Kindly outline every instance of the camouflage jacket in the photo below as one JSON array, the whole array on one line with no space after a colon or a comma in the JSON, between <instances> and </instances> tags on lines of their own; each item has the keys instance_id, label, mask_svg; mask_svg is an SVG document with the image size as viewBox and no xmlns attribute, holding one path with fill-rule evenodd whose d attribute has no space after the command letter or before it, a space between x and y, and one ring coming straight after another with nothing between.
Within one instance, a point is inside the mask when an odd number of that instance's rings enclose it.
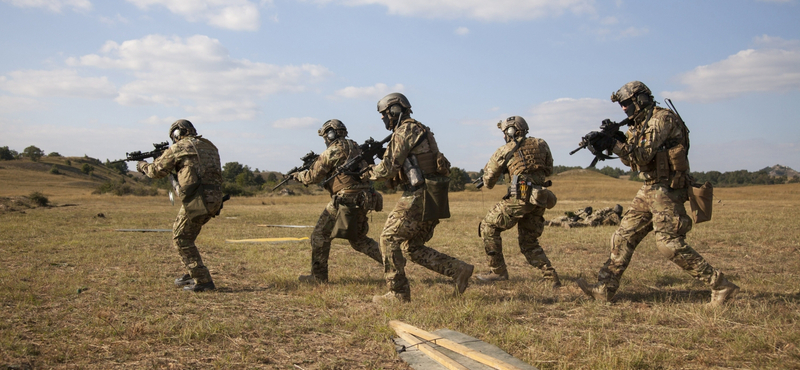
<instances>
[{"instance_id":1,"label":"camouflage jacket","mask_svg":"<svg viewBox=\"0 0 800 370\"><path fill-rule=\"evenodd\" d=\"M618 142L613 149L614 153L618 155L623 164L630 167L634 170L640 171L640 177L644 180L651 180L655 177L652 172L655 166L654 162L656 153L682 143L687 149L689 144L688 131L685 126L671 110L659 107L648 109L633 119L635 124L629 128L626 134L627 139L625 143Z\"/></svg>"},{"instance_id":2,"label":"camouflage jacket","mask_svg":"<svg viewBox=\"0 0 800 370\"><path fill-rule=\"evenodd\" d=\"M379 181L389 180L392 186L403 184L408 182L402 170L405 159L412 153L420 159L424 154L440 154L432 132L427 126L409 117L403 120L394 130L381 162L371 169L370 180ZM431 167L420 163L425 175L435 175L433 168L437 166L435 162ZM438 163L438 174L446 176L445 172L449 170L449 163ZM425 139L421 139L426 130L428 134ZM439 161L447 162L442 155Z\"/></svg>"},{"instance_id":3,"label":"camouflage jacket","mask_svg":"<svg viewBox=\"0 0 800 370\"><path fill-rule=\"evenodd\" d=\"M181 188L185 189L191 186L200 184L221 190L223 180L218 150L210 141L199 136L183 138L163 152L153 163L143 164L139 167L140 171L150 178L162 178L172 173L176 174L177 180Z\"/></svg>"},{"instance_id":4,"label":"camouflage jacket","mask_svg":"<svg viewBox=\"0 0 800 370\"><path fill-rule=\"evenodd\" d=\"M318 183L326 179L339 167L345 164L348 160L360 154L360 149L357 143L349 139L343 138L333 141L319 156L310 169L295 174L294 179L306 185ZM354 176L345 174L341 174L326 184L325 187L332 196L342 191L357 189L370 189L370 184L368 180L361 180ZM362 162L361 169L367 166L366 162Z\"/></svg>"},{"instance_id":5,"label":"camouflage jacket","mask_svg":"<svg viewBox=\"0 0 800 370\"><path fill-rule=\"evenodd\" d=\"M546 177L552 174L553 166L553 158L548 145L543 139L531 137L525 137L506 164L506 158L514 149L517 146L516 141L512 141L499 148L491 157L489 161L484 168L484 173L483 178L485 186L491 190L502 175L509 172L509 168L525 168L520 172L529 176L531 181L538 186L544 184ZM531 155L526 155L519 149L524 149L524 147L530 147L530 150L525 151Z\"/></svg>"}]
</instances>

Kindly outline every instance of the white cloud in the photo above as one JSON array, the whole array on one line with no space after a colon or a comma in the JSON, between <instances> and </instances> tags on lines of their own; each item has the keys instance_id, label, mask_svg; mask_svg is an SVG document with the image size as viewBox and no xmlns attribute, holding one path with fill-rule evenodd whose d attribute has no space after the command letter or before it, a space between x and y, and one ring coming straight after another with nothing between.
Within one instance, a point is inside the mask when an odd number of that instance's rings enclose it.
<instances>
[{"instance_id":1,"label":"white cloud","mask_svg":"<svg viewBox=\"0 0 800 370\"><path fill-rule=\"evenodd\" d=\"M332 74L328 69L320 65L280 66L232 58L225 47L218 40L200 35L185 38L150 35L140 39L126 41L119 44L109 40L98 53L68 59L67 64L72 66L93 67L131 72L136 79L120 87L116 102L125 105L137 105L152 104L183 107L187 112L202 115L206 121L217 120L247 120L255 118L259 110L256 99L282 92L301 92L306 90L308 84L313 84Z\"/></svg>"},{"instance_id":2,"label":"white cloud","mask_svg":"<svg viewBox=\"0 0 800 370\"><path fill-rule=\"evenodd\" d=\"M216 27L227 29L253 31L258 30L260 23L260 15L257 5L247 0L126 0L141 9L146 10L151 6L163 6L173 13L180 15L191 22L202 21Z\"/></svg>"},{"instance_id":3,"label":"white cloud","mask_svg":"<svg viewBox=\"0 0 800 370\"><path fill-rule=\"evenodd\" d=\"M390 14L431 18L466 18L490 21L527 20L551 16L558 16L566 12L570 12L576 14L595 13L594 0L495 0L491 1L481 0L311 0L320 3L336 3L347 6L380 5L387 7Z\"/></svg>"},{"instance_id":4,"label":"white cloud","mask_svg":"<svg viewBox=\"0 0 800 370\"><path fill-rule=\"evenodd\" d=\"M463 36L469 34L470 30L466 27L459 27L455 29L454 33L457 35Z\"/></svg>"},{"instance_id":5,"label":"white cloud","mask_svg":"<svg viewBox=\"0 0 800 370\"><path fill-rule=\"evenodd\" d=\"M54 12L60 12L63 7L70 7L75 11L90 11L92 8L92 3L88 0L2 0L2 1L21 8L44 8Z\"/></svg>"},{"instance_id":6,"label":"white cloud","mask_svg":"<svg viewBox=\"0 0 800 370\"><path fill-rule=\"evenodd\" d=\"M276 128L287 129L291 129L311 127L318 125L322 122L318 119L310 117L294 117L290 118L280 119L273 122L272 127Z\"/></svg>"},{"instance_id":7,"label":"white cloud","mask_svg":"<svg viewBox=\"0 0 800 370\"><path fill-rule=\"evenodd\" d=\"M787 41L779 38L771 38L766 35L756 39L757 44L766 45L765 48L743 50L721 61L698 67L679 76L679 81L687 87L681 91L665 92L661 95L670 97L675 100L696 100L705 102L735 98L751 92L775 92L800 90L800 50L796 40Z\"/></svg>"},{"instance_id":8,"label":"white cloud","mask_svg":"<svg viewBox=\"0 0 800 370\"><path fill-rule=\"evenodd\" d=\"M610 118L624 118L624 114L619 107L608 100L604 100L593 98L583 98L579 99L569 98L561 98L555 100L542 103L535 106L530 110L530 115L524 117L529 125L529 136L545 138L554 153L557 149L568 151L577 147L581 137L590 131L598 130L603 119Z\"/></svg>"},{"instance_id":9,"label":"white cloud","mask_svg":"<svg viewBox=\"0 0 800 370\"><path fill-rule=\"evenodd\" d=\"M21 70L12 72L5 76L0 76L0 89L19 95L38 97L58 96L65 97L94 98L110 98L116 96L117 88L105 77L80 77L76 70L61 69L59 70Z\"/></svg>"},{"instance_id":10,"label":"white cloud","mask_svg":"<svg viewBox=\"0 0 800 370\"><path fill-rule=\"evenodd\" d=\"M44 108L43 104L37 100L29 98L9 96L0 95L0 111L6 113L28 111L40 110Z\"/></svg>"},{"instance_id":11,"label":"white cloud","mask_svg":"<svg viewBox=\"0 0 800 370\"><path fill-rule=\"evenodd\" d=\"M397 84L390 88L390 87L382 83L378 83L373 86L361 87L355 87L351 86L338 90L334 93L335 97L351 99L356 99L377 100L392 92L403 92L404 88L403 84Z\"/></svg>"}]
</instances>

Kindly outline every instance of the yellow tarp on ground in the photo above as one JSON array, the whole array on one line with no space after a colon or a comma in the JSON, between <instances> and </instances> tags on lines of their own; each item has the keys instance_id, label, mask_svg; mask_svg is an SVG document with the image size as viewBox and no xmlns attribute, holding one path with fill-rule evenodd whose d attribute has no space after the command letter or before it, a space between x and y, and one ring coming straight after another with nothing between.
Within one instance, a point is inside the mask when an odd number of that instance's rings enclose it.
<instances>
[{"instance_id":1,"label":"yellow tarp on ground","mask_svg":"<svg viewBox=\"0 0 800 370\"><path fill-rule=\"evenodd\" d=\"M229 243L276 243L291 242L309 240L309 237L293 238L295 237L281 237L279 238L270 238L248 239L233 240L227 239L226 242Z\"/></svg>"}]
</instances>

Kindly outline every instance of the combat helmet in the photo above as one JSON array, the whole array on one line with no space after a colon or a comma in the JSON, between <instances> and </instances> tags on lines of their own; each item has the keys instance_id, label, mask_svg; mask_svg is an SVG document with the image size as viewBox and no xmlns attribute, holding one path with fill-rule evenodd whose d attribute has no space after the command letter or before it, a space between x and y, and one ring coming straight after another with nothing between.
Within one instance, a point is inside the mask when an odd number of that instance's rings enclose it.
<instances>
[{"instance_id":1,"label":"combat helmet","mask_svg":"<svg viewBox=\"0 0 800 370\"><path fill-rule=\"evenodd\" d=\"M194 127L190 121L184 119L180 119L172 123L169 130L169 135L171 140L175 143L183 137L188 136L196 136L197 133Z\"/></svg>"},{"instance_id":2,"label":"combat helmet","mask_svg":"<svg viewBox=\"0 0 800 370\"><path fill-rule=\"evenodd\" d=\"M377 106L378 112L382 114L384 118L384 122L386 126L387 130L392 130L399 121L403 114L413 113L411 109L411 105L407 98L402 93L390 93L378 101Z\"/></svg>"},{"instance_id":3,"label":"combat helmet","mask_svg":"<svg viewBox=\"0 0 800 370\"><path fill-rule=\"evenodd\" d=\"M338 138L345 138L348 134L346 126L338 119L332 119L327 121L326 121L318 131L318 135L324 138L325 142L329 145L332 141Z\"/></svg>"},{"instance_id":4,"label":"combat helmet","mask_svg":"<svg viewBox=\"0 0 800 370\"><path fill-rule=\"evenodd\" d=\"M520 116L512 116L498 122L497 126L504 134L506 142L510 142L516 138L523 137L528 133L529 129L527 122Z\"/></svg>"},{"instance_id":5,"label":"combat helmet","mask_svg":"<svg viewBox=\"0 0 800 370\"><path fill-rule=\"evenodd\" d=\"M643 83L639 81L632 81L622 86L619 90L611 95L611 101L620 103L621 106L626 106L632 103L635 105L635 111L630 112L629 116L649 106L653 103L653 96L651 90Z\"/></svg>"}]
</instances>

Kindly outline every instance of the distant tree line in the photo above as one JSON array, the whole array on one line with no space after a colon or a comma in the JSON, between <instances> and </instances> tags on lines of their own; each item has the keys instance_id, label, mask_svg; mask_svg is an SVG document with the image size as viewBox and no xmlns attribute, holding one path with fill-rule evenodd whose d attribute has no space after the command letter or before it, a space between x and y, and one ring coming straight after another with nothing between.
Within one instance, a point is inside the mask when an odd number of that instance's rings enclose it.
<instances>
[{"instance_id":1,"label":"distant tree line","mask_svg":"<svg viewBox=\"0 0 800 370\"><path fill-rule=\"evenodd\" d=\"M796 176L789 178L785 175L781 176L770 176L771 167L766 168L753 172L742 170L726 172L713 171L703 172L691 172L691 176L699 183L709 182L716 186L723 187L728 187L750 185L767 185L791 183L796 183L800 182L800 177Z\"/></svg>"}]
</instances>

